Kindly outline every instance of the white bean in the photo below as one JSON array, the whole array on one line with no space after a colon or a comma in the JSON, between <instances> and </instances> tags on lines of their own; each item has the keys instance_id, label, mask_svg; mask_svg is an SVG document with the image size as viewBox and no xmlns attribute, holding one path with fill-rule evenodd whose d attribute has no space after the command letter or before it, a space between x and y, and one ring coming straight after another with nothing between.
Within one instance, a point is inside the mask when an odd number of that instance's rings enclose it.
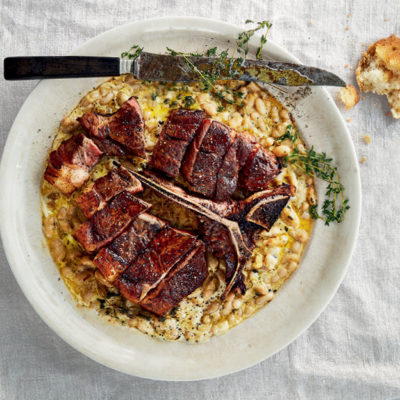
<instances>
[{"instance_id":1,"label":"white bean","mask_svg":"<svg viewBox=\"0 0 400 400\"><path fill-rule=\"evenodd\" d=\"M265 115L266 113L266 108L264 102L261 98L257 98L255 101L255 107L258 113L262 115Z\"/></svg>"},{"instance_id":2,"label":"white bean","mask_svg":"<svg viewBox=\"0 0 400 400\"><path fill-rule=\"evenodd\" d=\"M284 157L290 154L291 150L289 146L285 145L280 145L273 149L273 153L278 157Z\"/></svg>"}]
</instances>

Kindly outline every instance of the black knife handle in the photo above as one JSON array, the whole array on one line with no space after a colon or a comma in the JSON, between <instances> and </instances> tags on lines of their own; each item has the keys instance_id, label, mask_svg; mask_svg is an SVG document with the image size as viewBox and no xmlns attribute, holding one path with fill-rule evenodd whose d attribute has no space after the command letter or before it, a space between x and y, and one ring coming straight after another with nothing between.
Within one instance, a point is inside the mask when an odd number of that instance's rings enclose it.
<instances>
[{"instance_id":1,"label":"black knife handle","mask_svg":"<svg viewBox=\"0 0 400 400\"><path fill-rule=\"evenodd\" d=\"M7 80L21 80L44 79L65 78L114 76L120 74L120 59L117 57L98 57L76 56L66 56L44 57L9 57L4 59L4 78Z\"/></svg>"}]
</instances>

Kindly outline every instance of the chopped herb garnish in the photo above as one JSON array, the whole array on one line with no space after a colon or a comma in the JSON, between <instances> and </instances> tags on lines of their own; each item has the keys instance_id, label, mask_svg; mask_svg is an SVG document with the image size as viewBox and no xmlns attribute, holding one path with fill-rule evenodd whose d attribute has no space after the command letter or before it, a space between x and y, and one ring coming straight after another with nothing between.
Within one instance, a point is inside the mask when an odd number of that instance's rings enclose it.
<instances>
[{"instance_id":1,"label":"chopped herb garnish","mask_svg":"<svg viewBox=\"0 0 400 400\"><path fill-rule=\"evenodd\" d=\"M170 108L175 107L179 104L178 103L177 101L174 101L170 102L169 106Z\"/></svg>"},{"instance_id":2,"label":"chopped herb garnish","mask_svg":"<svg viewBox=\"0 0 400 400\"><path fill-rule=\"evenodd\" d=\"M157 96L157 94L156 93L152 93L151 97L153 101L156 100Z\"/></svg>"},{"instance_id":3,"label":"chopped herb garnish","mask_svg":"<svg viewBox=\"0 0 400 400\"><path fill-rule=\"evenodd\" d=\"M337 168L332 165L332 158L328 158L325 153L318 153L313 148L303 153L296 149L289 155L285 157L284 161L293 164L310 176L319 178L327 182L327 185L325 194L326 198L322 207L322 215L317 212L317 204L310 206L310 213L313 219L322 219L327 226L332 222L340 223L344 220L345 214L350 207L347 200L344 196L344 188L339 179Z\"/></svg>"},{"instance_id":4,"label":"chopped herb garnish","mask_svg":"<svg viewBox=\"0 0 400 400\"><path fill-rule=\"evenodd\" d=\"M168 99L167 97L164 101L164 104L168 104L170 101L169 97Z\"/></svg>"},{"instance_id":5,"label":"chopped herb garnish","mask_svg":"<svg viewBox=\"0 0 400 400\"><path fill-rule=\"evenodd\" d=\"M194 98L191 96L186 96L184 99L184 105L187 107L191 107L195 102Z\"/></svg>"}]
</instances>

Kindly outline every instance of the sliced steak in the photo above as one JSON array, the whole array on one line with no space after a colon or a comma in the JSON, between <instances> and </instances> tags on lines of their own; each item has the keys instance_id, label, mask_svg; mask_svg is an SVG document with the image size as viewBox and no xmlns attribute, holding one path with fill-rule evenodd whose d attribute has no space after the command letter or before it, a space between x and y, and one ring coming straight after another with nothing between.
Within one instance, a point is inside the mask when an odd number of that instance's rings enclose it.
<instances>
[{"instance_id":1,"label":"sliced steak","mask_svg":"<svg viewBox=\"0 0 400 400\"><path fill-rule=\"evenodd\" d=\"M154 290L150 291L146 297L139 304L146 309L158 315L162 316L168 313L172 308L177 306L182 299L186 297L203 284L208 275L208 271L205 256L205 245L200 241L198 241L195 248L187 254L187 256L173 269L167 275Z\"/></svg>"},{"instance_id":2,"label":"sliced steak","mask_svg":"<svg viewBox=\"0 0 400 400\"><path fill-rule=\"evenodd\" d=\"M92 136L91 138L93 141L99 148L104 154L111 156L119 157L123 157L130 156L128 155L132 154L131 151L122 145L108 137L102 138L100 138Z\"/></svg>"},{"instance_id":3,"label":"sliced steak","mask_svg":"<svg viewBox=\"0 0 400 400\"><path fill-rule=\"evenodd\" d=\"M241 173L240 180L240 184L244 191L254 192L267 189L269 184L280 172L281 165L277 157L272 153L266 150L259 145L255 145L248 157Z\"/></svg>"},{"instance_id":4,"label":"sliced steak","mask_svg":"<svg viewBox=\"0 0 400 400\"><path fill-rule=\"evenodd\" d=\"M82 134L78 134L61 143L57 150L51 152L49 156L48 164L44 174L44 178L64 194L69 195L73 193L76 189L81 187L89 178L90 171L99 160L102 154L101 150L89 139Z\"/></svg>"},{"instance_id":5,"label":"sliced steak","mask_svg":"<svg viewBox=\"0 0 400 400\"><path fill-rule=\"evenodd\" d=\"M98 179L83 189L82 193L75 198L76 203L86 217L89 218L97 211L103 208L109 200L124 190L128 191L133 194L143 191L143 188L139 180L132 175L125 168L121 167L117 170L112 170L106 175Z\"/></svg>"},{"instance_id":6,"label":"sliced steak","mask_svg":"<svg viewBox=\"0 0 400 400\"><path fill-rule=\"evenodd\" d=\"M175 229L167 226L156 234L156 235L143 252L139 256L115 281L116 286L124 297L133 302L139 303L147 294L151 290L155 288L189 251L193 249L198 238L184 231Z\"/></svg>"},{"instance_id":7,"label":"sliced steak","mask_svg":"<svg viewBox=\"0 0 400 400\"><path fill-rule=\"evenodd\" d=\"M140 173L131 171L141 182L163 196L195 212L206 219L211 220L213 224L219 224L223 226L229 234L231 245L235 252L236 258L232 256L229 260L233 259L234 267L232 266L233 274L222 297L225 297L242 278L240 276L243 268L248 259L251 255L251 251L248 247L240 229L238 222L229 220L221 216L221 213L228 215L232 215L237 213L237 203L233 202L217 202L187 194L180 188L152 173ZM208 241L212 244L213 238ZM226 245L229 242L225 240Z\"/></svg>"},{"instance_id":8,"label":"sliced steak","mask_svg":"<svg viewBox=\"0 0 400 400\"><path fill-rule=\"evenodd\" d=\"M200 129L199 134L192 143L192 144L182 170L183 175L187 181L190 191L200 194L208 198L213 198L215 194L218 174L226 153L231 145L233 141L231 134L230 128L220 122L214 121L209 126L208 130L206 130L208 123L204 123L204 126Z\"/></svg>"},{"instance_id":9,"label":"sliced steak","mask_svg":"<svg viewBox=\"0 0 400 400\"><path fill-rule=\"evenodd\" d=\"M257 142L254 136L249 135L244 133L239 133L236 135L237 149L237 157L239 165L240 170L244 167L249 156L255 146Z\"/></svg>"},{"instance_id":10,"label":"sliced steak","mask_svg":"<svg viewBox=\"0 0 400 400\"><path fill-rule=\"evenodd\" d=\"M150 214L144 213L137 217L129 226L127 230L125 231L106 247L100 249L93 261L107 280L113 282L137 257L146 247L160 230L166 226L166 222Z\"/></svg>"},{"instance_id":11,"label":"sliced steak","mask_svg":"<svg viewBox=\"0 0 400 400\"><path fill-rule=\"evenodd\" d=\"M151 165L171 177L176 177L178 176L183 158L189 145L192 141L205 117L205 113L199 110L195 111L182 109L172 111L170 116L164 126L159 139L153 151Z\"/></svg>"},{"instance_id":12,"label":"sliced steak","mask_svg":"<svg viewBox=\"0 0 400 400\"><path fill-rule=\"evenodd\" d=\"M221 166L218 172L216 186L215 199L221 201L225 201L231 198L237 187L238 182L239 162L238 164L237 154L238 144L235 140L229 148L225 155Z\"/></svg>"},{"instance_id":13,"label":"sliced steak","mask_svg":"<svg viewBox=\"0 0 400 400\"><path fill-rule=\"evenodd\" d=\"M112 199L103 209L97 212L86 222L82 224L75 230L74 235L75 239L79 241L87 252L92 252L97 250L109 243L128 227L129 223L139 214L150 208L151 205L137 198L129 192L123 191Z\"/></svg>"},{"instance_id":14,"label":"sliced steak","mask_svg":"<svg viewBox=\"0 0 400 400\"><path fill-rule=\"evenodd\" d=\"M121 151L128 148L130 154L146 158L145 150L144 119L140 106L135 98L131 97L122 105L118 111L110 115L102 115L92 112L83 115L78 120L83 127L88 131L89 135L95 138L98 143L103 139L107 140L107 143L103 149L109 148L114 154L109 155L115 155L119 150L114 141L123 146Z\"/></svg>"}]
</instances>

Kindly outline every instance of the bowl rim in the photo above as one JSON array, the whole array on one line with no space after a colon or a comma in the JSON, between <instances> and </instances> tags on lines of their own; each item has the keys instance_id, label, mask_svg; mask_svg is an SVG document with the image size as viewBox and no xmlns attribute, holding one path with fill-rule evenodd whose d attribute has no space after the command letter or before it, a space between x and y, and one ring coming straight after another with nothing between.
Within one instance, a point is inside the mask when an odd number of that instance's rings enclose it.
<instances>
[{"instance_id":1,"label":"bowl rim","mask_svg":"<svg viewBox=\"0 0 400 400\"><path fill-rule=\"evenodd\" d=\"M331 301L340 286L349 267L351 259L357 240L361 217L361 183L359 167L353 142L349 131L342 116L332 98L325 88L317 88L325 94L331 106L331 111L335 114L334 118L340 122L340 128L344 133L353 158L356 176L356 185L353 189L352 207L355 211L354 219L355 225L346 261L342 266L340 275L335 284L334 288L321 304L318 311L292 336L290 340L266 356L262 355L256 361L232 368L228 368L222 373L210 374L206 376L174 379L167 379L157 376L142 375L135 373L135 375L143 378L170 381L193 381L214 378L234 373L246 369L263 361L277 353L290 344L312 325ZM42 303L35 298L29 290L10 245L10 237L5 223L6 207L6 196L0 196L0 233L8 263L17 281L25 296L43 321L59 336L71 346L91 359L103 365L127 374L133 374L119 367L111 361L97 358L95 354L89 352L82 346L70 337L48 317ZM202 27L219 30L221 34L231 35L227 30L240 32L242 28L237 25L215 19L201 17L171 16L164 16L137 21L117 26L90 39L74 50L71 54L78 53L88 47L92 46L94 42L108 35L121 29L128 29L137 25L146 24L169 23L170 29L178 29L177 24L184 28L192 27L194 32L199 31ZM8 153L15 143L18 136L15 126L22 110L29 99L42 81L40 80L25 100L12 125L4 147L0 167L0 187L4 187L6 180L6 167L9 161ZM268 39L268 46L296 62L301 62L285 49ZM252 41L260 37L255 35Z\"/></svg>"}]
</instances>

